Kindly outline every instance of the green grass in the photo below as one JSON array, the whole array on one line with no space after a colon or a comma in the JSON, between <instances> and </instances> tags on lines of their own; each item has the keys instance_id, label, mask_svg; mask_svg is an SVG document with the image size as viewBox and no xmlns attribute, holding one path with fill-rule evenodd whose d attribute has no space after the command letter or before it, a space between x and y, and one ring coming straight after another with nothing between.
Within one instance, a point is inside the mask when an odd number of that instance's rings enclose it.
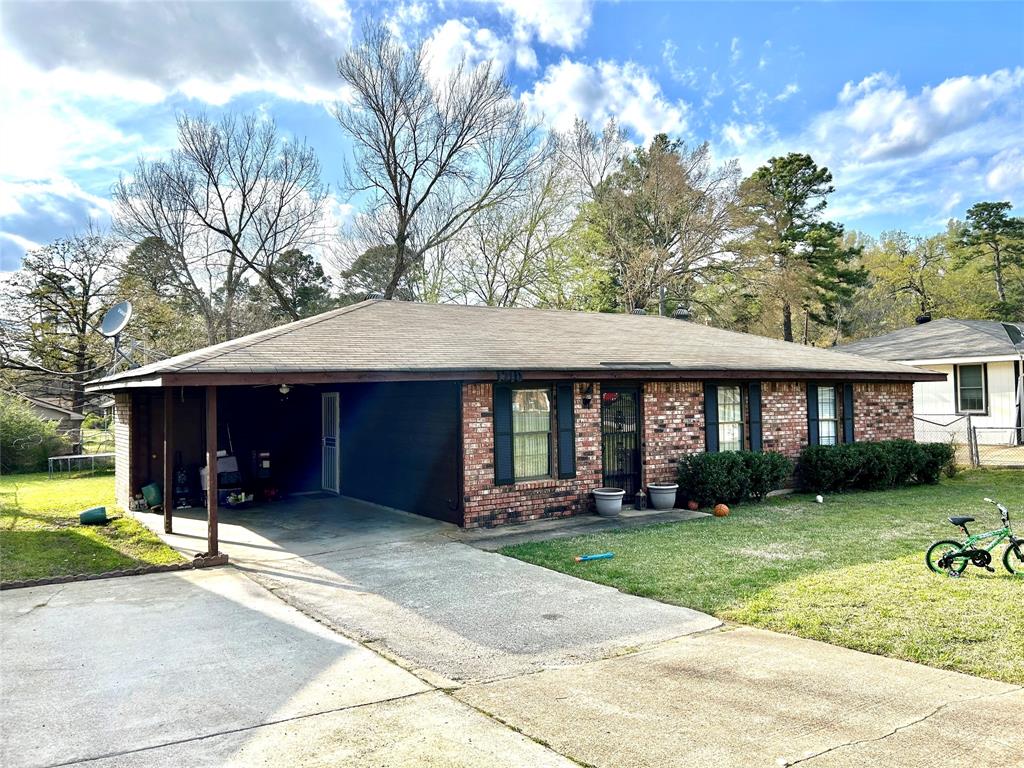
<instances>
[{"instance_id":1,"label":"green grass","mask_svg":"<svg viewBox=\"0 0 1024 768\"><path fill-rule=\"evenodd\" d=\"M0 581L4 582L111 571L140 566L180 562L182 558L139 522L129 517L118 517L104 526L82 526L78 524L78 513L89 506L107 506L108 516L121 514L114 504L113 474L109 472L74 475L48 480L45 473L0 476Z\"/></svg>"},{"instance_id":2,"label":"green grass","mask_svg":"<svg viewBox=\"0 0 1024 768\"><path fill-rule=\"evenodd\" d=\"M932 539L956 537L958 531L944 518L961 513L979 518L971 533L1000 527L998 513L981 499L988 495L1009 505L1018 535L1024 536L1024 473L1011 471L974 471L934 486L830 496L822 506L805 496L782 497L762 504L736 507L728 518L714 518L507 547L504 554L639 595L708 612L721 618L879 654L1015 683L1024 683L1024 579L1007 574L1001 567L1002 546L996 552L995 575L971 566L961 580L931 574L924 565L923 554ZM575 564L575 554L613 550L615 559Z\"/></svg>"}]
</instances>

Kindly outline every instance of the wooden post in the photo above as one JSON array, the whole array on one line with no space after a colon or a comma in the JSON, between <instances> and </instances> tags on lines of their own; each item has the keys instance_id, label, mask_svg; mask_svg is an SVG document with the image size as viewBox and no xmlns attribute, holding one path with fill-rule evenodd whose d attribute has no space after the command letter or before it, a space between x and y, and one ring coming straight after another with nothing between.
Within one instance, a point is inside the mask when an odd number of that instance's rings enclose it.
<instances>
[{"instance_id":1,"label":"wooden post","mask_svg":"<svg viewBox=\"0 0 1024 768\"><path fill-rule=\"evenodd\" d=\"M218 524L217 520L218 502L217 467L218 463L217 454L217 386L206 386L206 450L207 474L208 549L207 555L211 557L218 555Z\"/></svg>"},{"instance_id":2,"label":"wooden post","mask_svg":"<svg viewBox=\"0 0 1024 768\"><path fill-rule=\"evenodd\" d=\"M164 528L165 533L172 533L172 516L174 500L173 492L174 488L174 474L173 457L174 453L173 438L173 430L174 426L173 417L173 389L169 387L164 389L163 440L163 506Z\"/></svg>"}]
</instances>

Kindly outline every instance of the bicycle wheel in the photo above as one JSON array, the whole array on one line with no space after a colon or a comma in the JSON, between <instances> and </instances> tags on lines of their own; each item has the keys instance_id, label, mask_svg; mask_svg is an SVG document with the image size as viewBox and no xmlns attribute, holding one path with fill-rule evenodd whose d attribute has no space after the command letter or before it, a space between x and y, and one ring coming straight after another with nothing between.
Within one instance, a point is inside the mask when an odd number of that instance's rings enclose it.
<instances>
[{"instance_id":1,"label":"bicycle wheel","mask_svg":"<svg viewBox=\"0 0 1024 768\"><path fill-rule=\"evenodd\" d=\"M1006 549L1003 555L1003 564L1006 570L1012 574L1020 575L1024 575L1024 544L1019 544L1015 547L1012 543Z\"/></svg>"},{"instance_id":2,"label":"bicycle wheel","mask_svg":"<svg viewBox=\"0 0 1024 768\"><path fill-rule=\"evenodd\" d=\"M956 558L948 568L943 568L939 567L938 563L941 558L948 553L953 552L959 552L962 548L962 543L951 540L941 540L932 544L927 551L925 559L928 567L931 571L941 574L952 570L958 573L962 573L966 568L969 560L965 557Z\"/></svg>"}]
</instances>

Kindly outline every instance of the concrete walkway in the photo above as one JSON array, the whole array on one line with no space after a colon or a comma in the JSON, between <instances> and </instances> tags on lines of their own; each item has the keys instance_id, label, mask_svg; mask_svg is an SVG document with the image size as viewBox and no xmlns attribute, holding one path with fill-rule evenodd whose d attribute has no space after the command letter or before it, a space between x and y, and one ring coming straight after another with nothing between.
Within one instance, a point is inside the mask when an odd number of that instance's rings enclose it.
<instances>
[{"instance_id":1,"label":"concrete walkway","mask_svg":"<svg viewBox=\"0 0 1024 768\"><path fill-rule=\"evenodd\" d=\"M932 766L945 755L966 755L983 764L1020 765L1024 754L1024 689L749 628L724 627L702 614L630 596L454 542L448 525L338 499L329 504L307 501L225 517L221 532L235 564L228 568L1 592L0 763L6 766L98 765L103 766L413 765L650 766ZM202 518L176 520L174 543L202 547Z\"/></svg>"}]
</instances>

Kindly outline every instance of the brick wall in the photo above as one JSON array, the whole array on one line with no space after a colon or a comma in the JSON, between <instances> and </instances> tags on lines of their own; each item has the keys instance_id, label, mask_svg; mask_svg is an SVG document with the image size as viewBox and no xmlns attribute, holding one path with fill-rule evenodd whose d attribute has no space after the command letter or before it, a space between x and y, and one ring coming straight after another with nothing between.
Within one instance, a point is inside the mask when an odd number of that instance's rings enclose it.
<instances>
[{"instance_id":1,"label":"brick wall","mask_svg":"<svg viewBox=\"0 0 1024 768\"><path fill-rule=\"evenodd\" d=\"M594 383L591 408L583 409L582 396L589 383L577 382L574 387L574 398L576 454L576 477L569 479L545 479L498 486L494 484L493 394L491 384L467 384L463 386L464 523L467 528L496 525L511 522L568 516L589 511L591 505L590 492L601 485L600 414L600 387Z\"/></svg>"},{"instance_id":2,"label":"brick wall","mask_svg":"<svg viewBox=\"0 0 1024 768\"><path fill-rule=\"evenodd\" d=\"M807 442L808 436L806 383L802 382L764 381L762 385L762 447L764 451L775 451L795 459Z\"/></svg>"},{"instance_id":3,"label":"brick wall","mask_svg":"<svg viewBox=\"0 0 1024 768\"><path fill-rule=\"evenodd\" d=\"M914 439L913 414L913 384L909 382L897 383L854 383L854 432L856 441L869 441L891 439Z\"/></svg>"},{"instance_id":4,"label":"brick wall","mask_svg":"<svg viewBox=\"0 0 1024 768\"><path fill-rule=\"evenodd\" d=\"M703 383L691 381L657 381L645 383L643 387L643 427L642 432L644 473L642 478L645 484L676 482L678 461L684 455L705 450L705 425L703 403Z\"/></svg>"},{"instance_id":5,"label":"brick wall","mask_svg":"<svg viewBox=\"0 0 1024 768\"><path fill-rule=\"evenodd\" d=\"M115 502L124 510L128 510L128 503L131 497L131 481L132 459L131 431L132 406L131 395L127 393L119 393L114 395L113 422L113 431L115 447Z\"/></svg>"}]
</instances>

